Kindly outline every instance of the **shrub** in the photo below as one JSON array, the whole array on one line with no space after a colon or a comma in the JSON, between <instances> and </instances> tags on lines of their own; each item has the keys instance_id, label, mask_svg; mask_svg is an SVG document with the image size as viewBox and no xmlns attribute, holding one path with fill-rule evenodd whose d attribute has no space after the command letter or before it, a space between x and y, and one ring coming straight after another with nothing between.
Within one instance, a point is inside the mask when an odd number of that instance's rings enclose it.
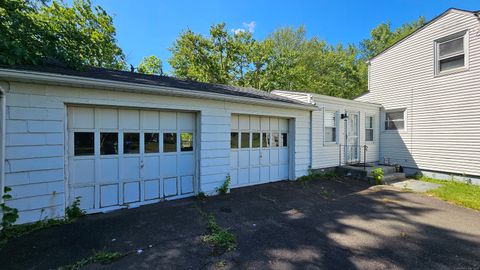
<instances>
[{"instance_id":1,"label":"shrub","mask_svg":"<svg viewBox=\"0 0 480 270\"><path fill-rule=\"evenodd\" d=\"M80 205L80 198L82 197L76 197L73 203L65 209L65 215L67 220L74 220L84 215L85 215L85 211L84 211L79 207Z\"/></svg>"},{"instance_id":2,"label":"shrub","mask_svg":"<svg viewBox=\"0 0 480 270\"><path fill-rule=\"evenodd\" d=\"M227 193L228 192L228 188L231 182L231 178L230 175L227 175L226 179L219 188L216 189L218 193L223 195Z\"/></svg>"},{"instance_id":3,"label":"shrub","mask_svg":"<svg viewBox=\"0 0 480 270\"><path fill-rule=\"evenodd\" d=\"M378 168L374 168L371 172L371 174L374 180L375 184L379 185L383 184L384 173L382 168L376 167Z\"/></svg>"},{"instance_id":4,"label":"shrub","mask_svg":"<svg viewBox=\"0 0 480 270\"><path fill-rule=\"evenodd\" d=\"M414 175L414 178L417 180L421 180L423 177L423 173L421 171L417 171Z\"/></svg>"}]
</instances>

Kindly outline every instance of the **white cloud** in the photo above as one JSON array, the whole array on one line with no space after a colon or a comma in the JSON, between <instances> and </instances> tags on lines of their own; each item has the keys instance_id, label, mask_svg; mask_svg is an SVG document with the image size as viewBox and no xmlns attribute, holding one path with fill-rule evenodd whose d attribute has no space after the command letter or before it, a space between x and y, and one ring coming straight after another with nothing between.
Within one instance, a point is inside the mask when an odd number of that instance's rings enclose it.
<instances>
[{"instance_id":1,"label":"white cloud","mask_svg":"<svg viewBox=\"0 0 480 270\"><path fill-rule=\"evenodd\" d=\"M253 33L255 29L256 25L257 24L253 21L252 21L248 23L244 22L242 23L243 27L243 28L232 29L231 31L235 34L248 31L248 32Z\"/></svg>"},{"instance_id":2,"label":"white cloud","mask_svg":"<svg viewBox=\"0 0 480 270\"><path fill-rule=\"evenodd\" d=\"M243 27L247 29L250 33L253 33L256 25L257 24L253 21L249 22L251 23L247 23L243 22Z\"/></svg>"}]
</instances>

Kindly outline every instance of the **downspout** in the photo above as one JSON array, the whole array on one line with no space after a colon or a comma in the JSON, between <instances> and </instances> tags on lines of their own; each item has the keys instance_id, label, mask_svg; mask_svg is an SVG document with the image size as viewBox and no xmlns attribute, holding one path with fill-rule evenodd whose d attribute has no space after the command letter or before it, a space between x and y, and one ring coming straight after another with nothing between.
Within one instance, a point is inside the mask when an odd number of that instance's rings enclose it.
<instances>
[{"instance_id":1,"label":"downspout","mask_svg":"<svg viewBox=\"0 0 480 270\"><path fill-rule=\"evenodd\" d=\"M5 183L5 153L6 131L6 92L0 85L0 117L1 115L0 122L0 196L0 203L3 203L3 199Z\"/></svg>"}]
</instances>

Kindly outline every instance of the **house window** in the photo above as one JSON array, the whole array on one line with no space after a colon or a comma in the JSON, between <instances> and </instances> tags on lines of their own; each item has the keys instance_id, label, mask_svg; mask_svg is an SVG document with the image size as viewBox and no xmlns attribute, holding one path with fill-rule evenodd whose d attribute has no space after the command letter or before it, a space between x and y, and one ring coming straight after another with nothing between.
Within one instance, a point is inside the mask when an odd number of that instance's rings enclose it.
<instances>
[{"instance_id":1,"label":"house window","mask_svg":"<svg viewBox=\"0 0 480 270\"><path fill-rule=\"evenodd\" d=\"M374 139L373 118L374 120L373 116L367 116L365 122L365 141L370 142L372 142Z\"/></svg>"},{"instance_id":2,"label":"house window","mask_svg":"<svg viewBox=\"0 0 480 270\"><path fill-rule=\"evenodd\" d=\"M405 125L404 115L405 111L392 111L390 112L386 112L385 119L385 130L395 130L404 129Z\"/></svg>"},{"instance_id":3,"label":"house window","mask_svg":"<svg viewBox=\"0 0 480 270\"><path fill-rule=\"evenodd\" d=\"M324 140L326 142L336 142L337 135L336 137L337 130L336 123L336 112L332 111L325 111L324 116L324 133L325 137Z\"/></svg>"},{"instance_id":4,"label":"house window","mask_svg":"<svg viewBox=\"0 0 480 270\"><path fill-rule=\"evenodd\" d=\"M462 34L457 34L452 37L442 39L436 42L436 73L440 74L444 72L460 69L465 67L466 60L465 45L465 32L460 33Z\"/></svg>"}]
</instances>

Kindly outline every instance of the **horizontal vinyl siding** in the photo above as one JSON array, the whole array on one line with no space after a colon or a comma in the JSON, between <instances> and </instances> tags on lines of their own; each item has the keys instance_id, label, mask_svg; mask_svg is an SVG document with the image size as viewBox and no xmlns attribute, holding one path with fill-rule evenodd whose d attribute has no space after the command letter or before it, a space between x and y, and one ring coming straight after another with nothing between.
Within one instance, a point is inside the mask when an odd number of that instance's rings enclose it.
<instances>
[{"instance_id":1,"label":"horizontal vinyl siding","mask_svg":"<svg viewBox=\"0 0 480 270\"><path fill-rule=\"evenodd\" d=\"M366 158L367 162L374 162L379 160L379 134L378 130L379 118L379 106L360 102L344 101L340 99L334 102L322 100L322 96L318 96L314 95L315 102L320 110L312 112L312 169L318 169L338 166L340 162L340 144L345 145L345 121L338 119L337 143L324 143L324 125L323 114L325 110L338 112L338 115L347 111L351 113L359 113L359 126L360 146L367 145L368 147L366 154ZM374 116L374 142L365 142L365 120L366 116ZM341 151L342 161L344 158L344 150L342 147ZM364 161L363 151L362 149L360 160Z\"/></svg>"},{"instance_id":2,"label":"horizontal vinyl siding","mask_svg":"<svg viewBox=\"0 0 480 270\"><path fill-rule=\"evenodd\" d=\"M385 110L400 108L406 108L407 116L406 130L397 132L393 131L381 131L381 158L389 158L393 162L412 167L430 170L480 176L480 38L477 34L480 30L478 21L473 15L451 12L371 61L370 72L370 92L357 100L381 103ZM468 48L468 70L448 75L434 76L434 40L467 30Z\"/></svg>"}]
</instances>

